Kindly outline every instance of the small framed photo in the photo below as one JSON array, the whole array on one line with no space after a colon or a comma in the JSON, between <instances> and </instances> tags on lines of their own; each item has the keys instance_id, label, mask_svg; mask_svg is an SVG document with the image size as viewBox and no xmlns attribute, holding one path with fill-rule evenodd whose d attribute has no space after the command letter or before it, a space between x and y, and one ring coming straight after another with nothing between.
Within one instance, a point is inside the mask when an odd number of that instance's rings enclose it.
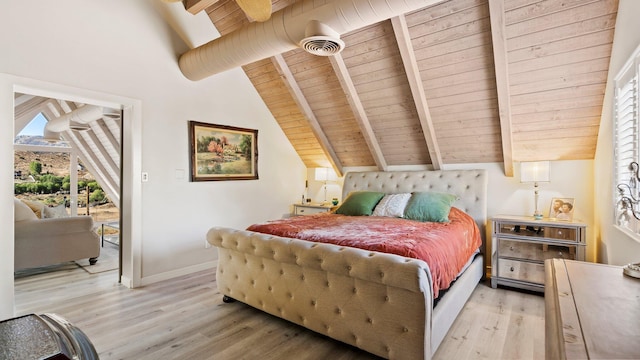
<instances>
[{"instance_id":1,"label":"small framed photo","mask_svg":"<svg viewBox=\"0 0 640 360\"><path fill-rule=\"evenodd\" d=\"M552 198L550 207L549 218L555 219L559 220L572 221L575 208L574 209L575 203L574 198Z\"/></svg>"},{"instance_id":2,"label":"small framed photo","mask_svg":"<svg viewBox=\"0 0 640 360\"><path fill-rule=\"evenodd\" d=\"M240 180L251 180L258 179L258 151L257 140L258 130L240 128L236 127L189 121L189 132L191 181Z\"/></svg>"}]
</instances>

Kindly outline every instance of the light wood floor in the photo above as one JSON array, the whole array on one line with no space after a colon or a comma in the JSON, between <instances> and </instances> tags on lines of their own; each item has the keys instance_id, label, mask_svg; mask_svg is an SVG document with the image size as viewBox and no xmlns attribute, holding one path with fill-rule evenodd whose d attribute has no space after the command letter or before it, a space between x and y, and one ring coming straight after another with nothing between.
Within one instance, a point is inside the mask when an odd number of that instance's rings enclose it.
<instances>
[{"instance_id":1,"label":"light wood floor","mask_svg":"<svg viewBox=\"0 0 640 360\"><path fill-rule=\"evenodd\" d=\"M239 303L225 304L216 288L214 270L200 272L133 290L117 284L117 273L113 271L91 275L70 262L47 273L16 277L16 315L35 313L57 313L81 328L93 342L102 360L119 359L214 359L218 360L257 359L376 359L367 353L327 338ZM435 359L544 359L544 300L542 296L505 289L493 289L481 282L435 355Z\"/></svg>"}]
</instances>

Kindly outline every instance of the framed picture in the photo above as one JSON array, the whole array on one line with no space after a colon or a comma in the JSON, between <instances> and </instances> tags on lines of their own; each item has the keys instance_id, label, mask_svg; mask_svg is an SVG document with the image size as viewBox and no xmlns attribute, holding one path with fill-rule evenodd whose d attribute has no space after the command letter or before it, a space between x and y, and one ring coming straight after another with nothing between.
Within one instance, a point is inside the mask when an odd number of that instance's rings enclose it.
<instances>
[{"instance_id":1,"label":"framed picture","mask_svg":"<svg viewBox=\"0 0 640 360\"><path fill-rule=\"evenodd\" d=\"M575 202L573 198L552 198L550 207L549 218L553 218L559 220L572 221L575 208L574 207Z\"/></svg>"},{"instance_id":2,"label":"framed picture","mask_svg":"<svg viewBox=\"0 0 640 360\"><path fill-rule=\"evenodd\" d=\"M229 126L212 124L193 121L189 121L190 164L191 176L191 181L241 180L249 180L258 179L258 149L257 140L258 130L247 129Z\"/></svg>"}]
</instances>

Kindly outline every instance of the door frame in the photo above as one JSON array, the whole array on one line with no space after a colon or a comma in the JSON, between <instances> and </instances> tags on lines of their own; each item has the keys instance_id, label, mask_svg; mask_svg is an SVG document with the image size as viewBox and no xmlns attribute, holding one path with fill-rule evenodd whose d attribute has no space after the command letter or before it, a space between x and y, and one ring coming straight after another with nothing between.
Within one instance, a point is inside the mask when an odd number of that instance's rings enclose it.
<instances>
[{"instance_id":1,"label":"door frame","mask_svg":"<svg viewBox=\"0 0 640 360\"><path fill-rule=\"evenodd\" d=\"M10 119L10 125L5 121L0 126L0 137L5 144L0 147L0 158L7 160L13 153L14 116L13 97L15 92L25 93L44 97L57 98L94 105L122 109L123 117L122 121L121 186L121 237L122 241L121 254L122 258L120 282L130 288L141 286L142 210L142 190L141 171L142 148L141 143L142 113L140 100L79 88L0 73L0 118ZM5 226L11 220L10 230L5 233L6 237L1 242L11 242L0 245L0 249L12 251L1 251L0 259L4 266L0 266L0 286L4 294L10 294L11 298L0 297L0 302L5 304L0 309L0 318L4 318L10 306L13 310L13 255L14 251L13 240L13 216L7 216L0 223ZM0 168L4 175L0 176L0 189L8 189L13 183L13 157L10 162L4 161ZM1 191L0 196L0 209L6 207L11 210L2 213L13 214L13 192ZM3 153L11 148L10 155ZM10 289L8 293L4 291Z\"/></svg>"}]
</instances>

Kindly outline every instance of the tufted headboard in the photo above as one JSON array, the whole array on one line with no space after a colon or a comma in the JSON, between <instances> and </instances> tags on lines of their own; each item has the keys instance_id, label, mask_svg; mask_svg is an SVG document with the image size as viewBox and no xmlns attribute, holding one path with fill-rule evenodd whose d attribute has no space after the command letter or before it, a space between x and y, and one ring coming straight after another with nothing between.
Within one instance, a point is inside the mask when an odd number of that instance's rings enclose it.
<instances>
[{"instance_id":1,"label":"tufted headboard","mask_svg":"<svg viewBox=\"0 0 640 360\"><path fill-rule=\"evenodd\" d=\"M351 191L378 191L388 193L404 193L418 191L430 191L456 194L459 198L453 205L471 215L477 223L484 241L486 236L485 229L487 218L487 194L488 178L486 170L479 169L477 170L448 170L426 171L384 171L350 172L345 175L342 195L344 200Z\"/></svg>"}]
</instances>

